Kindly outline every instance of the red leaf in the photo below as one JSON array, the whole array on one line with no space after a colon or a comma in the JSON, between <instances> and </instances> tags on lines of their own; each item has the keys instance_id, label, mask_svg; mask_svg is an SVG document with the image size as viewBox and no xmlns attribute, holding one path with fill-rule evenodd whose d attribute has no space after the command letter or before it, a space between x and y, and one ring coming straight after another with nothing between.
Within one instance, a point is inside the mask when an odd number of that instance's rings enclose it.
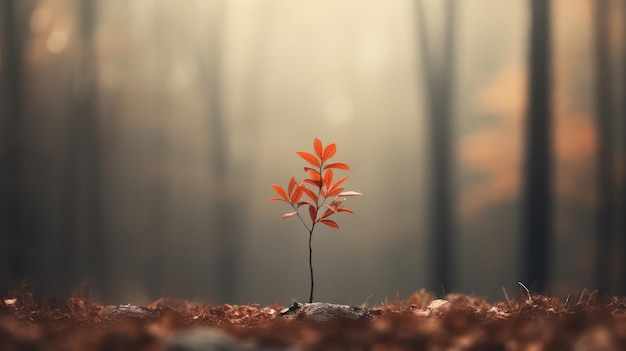
<instances>
[{"instance_id":1,"label":"red leaf","mask_svg":"<svg viewBox=\"0 0 626 351\"><path fill-rule=\"evenodd\" d=\"M319 176L319 171L320 170L309 167L306 167L305 165L304 170L306 172L314 172L318 174Z\"/></svg>"},{"instance_id":2,"label":"red leaf","mask_svg":"<svg viewBox=\"0 0 626 351\"><path fill-rule=\"evenodd\" d=\"M291 204L296 203L302 198L303 194L303 186L296 186L295 190L294 191L291 195Z\"/></svg>"},{"instance_id":3,"label":"red leaf","mask_svg":"<svg viewBox=\"0 0 626 351\"><path fill-rule=\"evenodd\" d=\"M331 190L332 192L335 188L336 190L343 182L349 178L349 176L343 176L345 177L340 178L336 183L332 185Z\"/></svg>"},{"instance_id":4,"label":"red leaf","mask_svg":"<svg viewBox=\"0 0 626 351\"><path fill-rule=\"evenodd\" d=\"M333 175L333 171L331 169L327 169L324 174L324 184L326 187L326 189L330 189L332 182Z\"/></svg>"},{"instance_id":5,"label":"red leaf","mask_svg":"<svg viewBox=\"0 0 626 351\"><path fill-rule=\"evenodd\" d=\"M323 154L323 149L322 142L317 138L315 138L314 141L313 146L314 144L314 149L318 157L321 159Z\"/></svg>"},{"instance_id":6,"label":"red leaf","mask_svg":"<svg viewBox=\"0 0 626 351\"><path fill-rule=\"evenodd\" d=\"M320 222L330 227L338 229L339 228L338 224L334 221L333 220L323 219L325 220L320 220Z\"/></svg>"},{"instance_id":7,"label":"red leaf","mask_svg":"<svg viewBox=\"0 0 626 351\"><path fill-rule=\"evenodd\" d=\"M329 168L333 168L345 170L350 170L350 168L346 163L340 162L338 163L334 163L326 165L322 168L326 169Z\"/></svg>"},{"instance_id":8,"label":"red leaf","mask_svg":"<svg viewBox=\"0 0 626 351\"><path fill-rule=\"evenodd\" d=\"M303 182L310 184L318 188L320 188L322 184L321 185L321 181L317 180L309 179L303 179Z\"/></svg>"},{"instance_id":9,"label":"red leaf","mask_svg":"<svg viewBox=\"0 0 626 351\"><path fill-rule=\"evenodd\" d=\"M312 154L311 154L307 152L297 152L298 155L306 161L314 166L319 167L320 167L320 162L318 158Z\"/></svg>"},{"instance_id":10,"label":"red leaf","mask_svg":"<svg viewBox=\"0 0 626 351\"><path fill-rule=\"evenodd\" d=\"M341 187L339 188L334 188L330 191L328 192L327 197L330 197L339 195L345 188Z\"/></svg>"},{"instance_id":11,"label":"red leaf","mask_svg":"<svg viewBox=\"0 0 626 351\"><path fill-rule=\"evenodd\" d=\"M293 212L291 212L283 214L282 217L283 220L292 216L296 215L298 213L295 211Z\"/></svg>"},{"instance_id":12,"label":"red leaf","mask_svg":"<svg viewBox=\"0 0 626 351\"><path fill-rule=\"evenodd\" d=\"M272 185L272 186L277 194L283 199L286 201L289 201L289 199L285 190L282 186L275 184Z\"/></svg>"},{"instance_id":13,"label":"red leaf","mask_svg":"<svg viewBox=\"0 0 626 351\"><path fill-rule=\"evenodd\" d=\"M309 212L311 219L312 223L314 223L316 222L317 212L316 208L314 206L310 205L309 208Z\"/></svg>"},{"instance_id":14,"label":"red leaf","mask_svg":"<svg viewBox=\"0 0 626 351\"><path fill-rule=\"evenodd\" d=\"M289 182L288 189L288 195L291 195L293 191L293 190L297 183L295 179L295 177L292 177Z\"/></svg>"},{"instance_id":15,"label":"red leaf","mask_svg":"<svg viewBox=\"0 0 626 351\"><path fill-rule=\"evenodd\" d=\"M325 219L336 213L337 212L335 212L331 209L327 209L323 215L322 215L320 219Z\"/></svg>"},{"instance_id":16,"label":"red leaf","mask_svg":"<svg viewBox=\"0 0 626 351\"><path fill-rule=\"evenodd\" d=\"M336 152L336 146L333 142L332 144L330 144L324 149L322 157L322 163L334 156Z\"/></svg>"},{"instance_id":17,"label":"red leaf","mask_svg":"<svg viewBox=\"0 0 626 351\"><path fill-rule=\"evenodd\" d=\"M349 213L354 214L354 211L351 210L346 208L339 208L338 207L337 212L345 212Z\"/></svg>"},{"instance_id":18,"label":"red leaf","mask_svg":"<svg viewBox=\"0 0 626 351\"><path fill-rule=\"evenodd\" d=\"M337 195L340 196L346 197L353 196L363 196L363 194L353 191L346 191L348 192L343 192Z\"/></svg>"},{"instance_id":19,"label":"red leaf","mask_svg":"<svg viewBox=\"0 0 626 351\"><path fill-rule=\"evenodd\" d=\"M321 180L321 176L319 172L316 170L310 170L309 174L310 174L312 180Z\"/></svg>"},{"instance_id":20,"label":"red leaf","mask_svg":"<svg viewBox=\"0 0 626 351\"><path fill-rule=\"evenodd\" d=\"M317 202L318 198L316 194L311 190L303 186L302 189L307 196L309 196L309 199L310 197L312 201Z\"/></svg>"},{"instance_id":21,"label":"red leaf","mask_svg":"<svg viewBox=\"0 0 626 351\"><path fill-rule=\"evenodd\" d=\"M298 210L301 206L308 205L314 205L309 201L301 201L296 204L296 208L298 208Z\"/></svg>"}]
</instances>

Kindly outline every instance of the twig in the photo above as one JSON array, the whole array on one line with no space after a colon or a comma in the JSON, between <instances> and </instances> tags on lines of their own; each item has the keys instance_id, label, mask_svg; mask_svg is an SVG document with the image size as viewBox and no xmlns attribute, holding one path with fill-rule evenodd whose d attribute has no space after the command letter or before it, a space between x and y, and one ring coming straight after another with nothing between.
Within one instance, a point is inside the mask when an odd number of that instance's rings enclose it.
<instances>
[{"instance_id":1,"label":"twig","mask_svg":"<svg viewBox=\"0 0 626 351\"><path fill-rule=\"evenodd\" d=\"M529 290L522 282L518 282L519 285L525 289L528 295L528 302L531 303L532 301L531 295Z\"/></svg>"},{"instance_id":2,"label":"twig","mask_svg":"<svg viewBox=\"0 0 626 351\"><path fill-rule=\"evenodd\" d=\"M501 286L501 288L505 297L507 301L507 304L510 304L510 300L507 292L504 286Z\"/></svg>"},{"instance_id":3,"label":"twig","mask_svg":"<svg viewBox=\"0 0 626 351\"><path fill-rule=\"evenodd\" d=\"M361 307L366 308L369 300L373 295L374 294L370 294L366 299L361 306Z\"/></svg>"}]
</instances>

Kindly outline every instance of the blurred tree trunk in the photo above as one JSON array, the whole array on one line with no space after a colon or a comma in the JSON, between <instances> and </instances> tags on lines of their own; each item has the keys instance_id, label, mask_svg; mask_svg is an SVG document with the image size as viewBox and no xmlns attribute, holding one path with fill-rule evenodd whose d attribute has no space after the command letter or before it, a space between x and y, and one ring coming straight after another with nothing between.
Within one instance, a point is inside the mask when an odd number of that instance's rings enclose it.
<instances>
[{"instance_id":1,"label":"blurred tree trunk","mask_svg":"<svg viewBox=\"0 0 626 351\"><path fill-rule=\"evenodd\" d=\"M105 294L106 282L105 241L103 237L101 218L101 191L100 187L101 157L100 133L97 106L98 95L94 37L97 1L93 0L85 0L78 3L79 25L78 40L79 56L68 91L69 116L66 123L64 152L62 206L63 217L60 235L60 251L59 264L54 278L60 288L56 291L65 294L71 293L81 280L89 283L93 290Z\"/></svg>"},{"instance_id":2,"label":"blurred tree trunk","mask_svg":"<svg viewBox=\"0 0 626 351\"><path fill-rule=\"evenodd\" d=\"M219 4L214 11L213 29L209 41L209 59L202 61L203 77L208 77L205 82L209 93L209 113L211 144L211 169L218 186L213 217L217 219L215 227L219 228L216 261L219 301L234 301L237 297L239 273L238 267L242 242L243 229L240 219L244 218L246 209L246 197L249 192L249 180L253 175L259 133L259 111L262 107L261 102L267 53L267 43L272 2L264 3L258 7L256 22L254 33L248 53L248 64L243 75L241 118L237 121L231 119L236 126L238 138L232 141L232 133L226 125L226 116L222 108L221 84L222 60L222 21L226 2ZM229 159L231 145L238 148L238 152ZM240 142L236 146L231 142ZM235 189L232 184L237 184Z\"/></svg>"},{"instance_id":3,"label":"blurred tree trunk","mask_svg":"<svg viewBox=\"0 0 626 351\"><path fill-rule=\"evenodd\" d=\"M218 232L214 234L217 239L212 250L215 256L217 296L217 300L221 302L228 302L236 299L238 273L239 255L241 236L241 217L237 202L232 193L233 188L229 168L229 134L226 124L226 114L224 113L222 97L223 89L222 82L223 64L222 60L223 50L223 24L226 2L216 1L210 18L211 28L207 36L207 42L208 58L200 60L199 65L206 92L208 112L210 147L210 169L212 173L214 196L213 226Z\"/></svg>"},{"instance_id":4,"label":"blurred tree trunk","mask_svg":"<svg viewBox=\"0 0 626 351\"><path fill-rule=\"evenodd\" d=\"M98 107L98 68L97 68L95 31L98 19L97 12L98 0L82 0L80 4L81 16L81 39L84 50L84 72L85 86L84 107L86 123L84 134L84 151L83 158L85 166L85 178L84 203L88 204L85 214L84 232L87 239L87 277L93 286L104 295L108 294L106 290L109 285L107 280L106 241L104 235L102 219L102 145Z\"/></svg>"},{"instance_id":5,"label":"blurred tree trunk","mask_svg":"<svg viewBox=\"0 0 626 351\"><path fill-rule=\"evenodd\" d=\"M148 292L153 299L162 297L165 292L164 287L163 275L166 270L168 262L167 237L170 226L170 221L168 205L170 201L169 185L166 178L169 155L169 145L167 135L165 134L166 126L165 114L167 97L163 96L155 102L155 125L150 136L153 167L157 172L150 181L149 200L148 208L149 214L148 232L149 238L146 244L147 248L146 253L147 257L144 274Z\"/></svg>"},{"instance_id":6,"label":"blurred tree trunk","mask_svg":"<svg viewBox=\"0 0 626 351\"><path fill-rule=\"evenodd\" d=\"M163 275L169 263L168 246L167 236L170 228L170 214L168 206L171 200L168 178L169 157L170 147L166 133L167 129L167 112L167 94L163 94L154 101L154 124L149 135L152 166L156 172L150 179L149 183L148 224L147 232L149 237L146 244L146 262L143 272L148 292L153 299L162 297L165 292ZM162 46L167 49L167 44Z\"/></svg>"},{"instance_id":7,"label":"blurred tree trunk","mask_svg":"<svg viewBox=\"0 0 626 351\"><path fill-rule=\"evenodd\" d=\"M14 285L29 277L35 277L36 262L38 258L37 243L34 232L29 230L26 224L26 207L21 176L22 159L24 142L21 127L24 118L23 73L23 48L27 31L26 21L20 21L24 17L19 15L19 1L13 0L3 0L0 4L0 22L2 20L0 62L0 205L0 252L2 268L0 268L0 287L5 288L7 283Z\"/></svg>"},{"instance_id":8,"label":"blurred tree trunk","mask_svg":"<svg viewBox=\"0 0 626 351\"><path fill-rule=\"evenodd\" d=\"M453 101L455 44L456 16L456 0L447 0L445 4L445 21L443 51L438 59L433 59L430 50L429 36L425 20L425 16L422 0L417 0L416 5L422 66L422 71L426 76L426 89L429 106L430 130L430 151L431 155L430 178L431 183L430 204L432 210L430 227L433 247L432 254L432 275L430 279L430 289L447 293L451 291L453 282L452 278L454 265L453 236L452 191L450 176L450 166L453 161L451 142Z\"/></svg>"},{"instance_id":9,"label":"blurred tree trunk","mask_svg":"<svg viewBox=\"0 0 626 351\"><path fill-rule=\"evenodd\" d=\"M148 202L147 208L148 216L146 246L146 258L143 273L148 293L151 299L159 298L172 292L166 290L164 275L171 261L170 255L174 252L168 241L168 236L171 226L169 206L171 198L169 171L171 164L168 121L170 114L168 108L171 104L169 90L157 89L150 110L154 122L150 124L150 129L147 135L149 142L149 155L151 163L151 168L155 171L149 179ZM170 28L176 25L171 23L171 15L164 6L155 5L153 18L154 24L154 37L157 54L154 59L158 67L171 67L174 54L172 50L172 34Z\"/></svg>"},{"instance_id":10,"label":"blurred tree trunk","mask_svg":"<svg viewBox=\"0 0 626 351\"><path fill-rule=\"evenodd\" d=\"M526 123L524 183L523 192L523 233L525 242L523 267L525 267L524 278L525 282L538 292L545 292L549 284L550 262L550 250L552 237L551 218L552 196L551 178L552 174L552 143L551 139L552 123L550 95L551 91L551 37L550 12L551 0L531 0L530 47L528 86L528 102Z\"/></svg>"},{"instance_id":11,"label":"blurred tree trunk","mask_svg":"<svg viewBox=\"0 0 626 351\"><path fill-rule=\"evenodd\" d=\"M598 194L596 246L594 274L595 287L602 294L609 293L611 288L610 279L612 267L612 243L614 227L613 208L614 171L613 162L612 113L611 64L609 48L609 2L605 0L596 0L595 5L595 31L594 42L595 46L596 100L596 123L598 134L597 190Z\"/></svg>"}]
</instances>

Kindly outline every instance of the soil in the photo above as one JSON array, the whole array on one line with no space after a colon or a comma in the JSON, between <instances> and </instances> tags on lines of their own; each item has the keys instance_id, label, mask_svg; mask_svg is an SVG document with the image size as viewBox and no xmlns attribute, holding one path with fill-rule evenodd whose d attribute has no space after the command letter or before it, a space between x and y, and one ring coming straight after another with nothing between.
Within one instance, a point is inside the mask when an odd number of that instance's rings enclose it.
<instances>
[{"instance_id":1,"label":"soil","mask_svg":"<svg viewBox=\"0 0 626 351\"><path fill-rule=\"evenodd\" d=\"M0 300L0 350L294 350L595 350L626 350L626 297L597 298L597 294L586 291L562 301L553 297L525 294L514 300L494 303L464 295L449 295L441 300L423 290L405 300L388 301L372 307L354 307L321 303L311 304L296 304L287 308L279 305L261 306L256 304L212 306L177 300L161 299L147 306L106 306L81 298L59 299L44 302L35 300L27 289L10 292Z\"/></svg>"}]
</instances>

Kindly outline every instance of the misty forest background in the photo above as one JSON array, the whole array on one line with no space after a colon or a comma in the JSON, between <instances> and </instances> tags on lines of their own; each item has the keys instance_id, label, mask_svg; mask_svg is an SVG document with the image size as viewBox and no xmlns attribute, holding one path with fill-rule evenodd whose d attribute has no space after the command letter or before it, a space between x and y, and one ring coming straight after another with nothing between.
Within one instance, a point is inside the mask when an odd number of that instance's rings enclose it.
<instances>
[{"instance_id":1,"label":"misty forest background","mask_svg":"<svg viewBox=\"0 0 626 351\"><path fill-rule=\"evenodd\" d=\"M502 287L515 296L519 280L535 290L563 298L584 288L626 295L626 227L625 223L626 93L626 0L416 0L394 1L184 0L0 0L0 294L32 277L34 291L43 296L69 296L87 285L93 300L118 303L145 303L163 296L221 303L291 303L308 295L307 232L297 220L280 220L285 204L269 203L272 182L285 185L291 176L304 176L296 151L311 151L314 136L339 147L336 159L352 166L346 189L365 193L365 198L351 198L346 205L357 213L338 217L340 231L321 227L312 240L317 300L353 304L405 297L422 288L441 294L454 291L503 301Z\"/></svg>"}]
</instances>

